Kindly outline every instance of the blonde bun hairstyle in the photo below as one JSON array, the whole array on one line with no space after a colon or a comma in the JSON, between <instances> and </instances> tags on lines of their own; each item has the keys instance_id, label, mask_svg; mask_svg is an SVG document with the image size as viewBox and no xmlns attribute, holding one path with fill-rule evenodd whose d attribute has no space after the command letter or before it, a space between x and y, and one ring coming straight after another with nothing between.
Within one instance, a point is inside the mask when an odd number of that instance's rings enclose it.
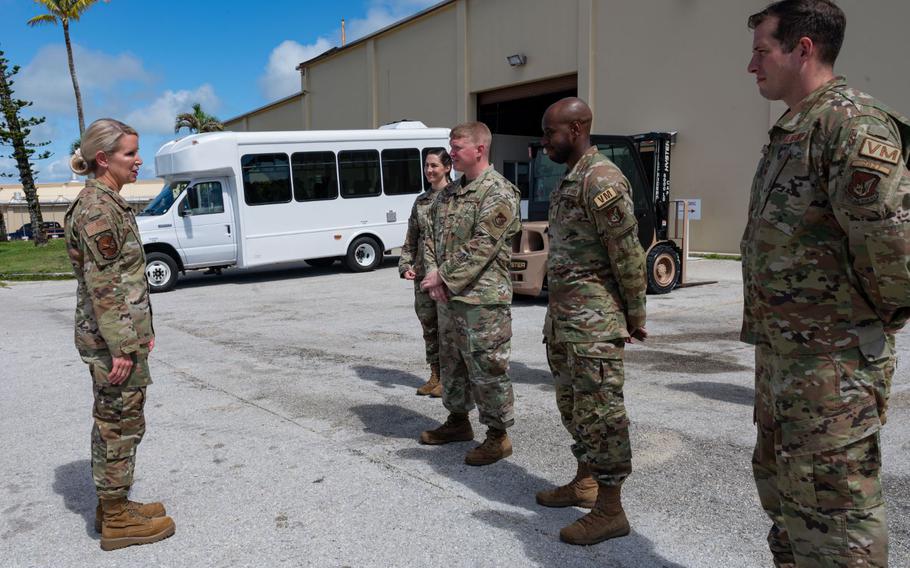
<instances>
[{"instance_id":1,"label":"blonde bun hairstyle","mask_svg":"<svg viewBox=\"0 0 910 568\"><path fill-rule=\"evenodd\" d=\"M76 149L70 160L70 168L75 174L83 176L88 175L92 170L89 165L83 157L80 149Z\"/></svg>"},{"instance_id":2,"label":"blonde bun hairstyle","mask_svg":"<svg viewBox=\"0 0 910 568\"><path fill-rule=\"evenodd\" d=\"M138 135L137 131L128 125L117 120L109 118L104 118L94 121L84 132L80 141L80 147L75 151L70 160L70 168L75 174L84 176L94 173L97 167L95 157L98 152L112 153L117 149L120 138L124 135Z\"/></svg>"}]
</instances>

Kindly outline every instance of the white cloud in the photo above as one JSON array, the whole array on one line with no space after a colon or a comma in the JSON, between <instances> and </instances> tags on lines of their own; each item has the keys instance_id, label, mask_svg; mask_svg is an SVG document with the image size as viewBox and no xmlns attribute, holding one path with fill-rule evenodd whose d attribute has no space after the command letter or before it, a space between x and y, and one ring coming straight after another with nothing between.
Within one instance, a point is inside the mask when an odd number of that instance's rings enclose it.
<instances>
[{"instance_id":1,"label":"white cloud","mask_svg":"<svg viewBox=\"0 0 910 568\"><path fill-rule=\"evenodd\" d=\"M439 0L373 0L370 5L365 18L356 18L346 21L346 41L353 41L392 24L432 5L437 4Z\"/></svg>"},{"instance_id":2,"label":"white cloud","mask_svg":"<svg viewBox=\"0 0 910 568\"><path fill-rule=\"evenodd\" d=\"M206 112L210 114L219 106L220 102L211 85L205 84L193 90L166 91L148 106L130 112L124 121L138 130L141 136L145 134L173 134L174 125L177 113L191 112L193 103L199 103Z\"/></svg>"},{"instance_id":3,"label":"white cloud","mask_svg":"<svg viewBox=\"0 0 910 568\"><path fill-rule=\"evenodd\" d=\"M34 166L39 172L38 176L41 182L52 181L64 181L73 179L74 175L69 165L70 155L56 157L54 160L47 162L39 162Z\"/></svg>"},{"instance_id":4,"label":"white cloud","mask_svg":"<svg viewBox=\"0 0 910 568\"><path fill-rule=\"evenodd\" d=\"M300 75L296 68L298 64L314 57L340 44L340 26L329 35L334 41L321 36L312 44L304 45L292 40L285 40L272 50L265 71L259 80L261 92L268 100L275 100L300 92ZM399 20L437 3L440 0L372 0L365 18L354 18L346 21L346 40L350 42L383 28Z\"/></svg>"},{"instance_id":5,"label":"white cloud","mask_svg":"<svg viewBox=\"0 0 910 568\"><path fill-rule=\"evenodd\" d=\"M259 80L262 93L268 100L276 100L290 95L300 91L300 73L295 69L298 64L319 55L333 46L331 42L327 39L320 37L312 44L304 45L292 40L285 40L272 50L264 73Z\"/></svg>"},{"instance_id":6,"label":"white cloud","mask_svg":"<svg viewBox=\"0 0 910 568\"><path fill-rule=\"evenodd\" d=\"M75 98L64 45L55 44L42 47L30 62L17 75L15 89L17 97L34 102L34 113L55 113L75 115ZM99 97L106 97L121 83L136 81L146 83L151 81L152 75L145 70L141 61L132 55L123 53L114 55L88 49L74 43L73 50L77 77L85 106L94 106L93 101ZM85 110L87 119L92 114Z\"/></svg>"}]
</instances>

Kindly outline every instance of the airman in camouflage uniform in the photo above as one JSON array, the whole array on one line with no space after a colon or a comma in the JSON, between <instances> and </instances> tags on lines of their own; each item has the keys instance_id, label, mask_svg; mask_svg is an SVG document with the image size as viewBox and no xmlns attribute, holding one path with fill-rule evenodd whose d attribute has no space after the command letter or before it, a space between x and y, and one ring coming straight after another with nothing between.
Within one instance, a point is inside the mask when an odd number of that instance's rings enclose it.
<instances>
[{"instance_id":1,"label":"airman in camouflage uniform","mask_svg":"<svg viewBox=\"0 0 910 568\"><path fill-rule=\"evenodd\" d=\"M483 444L468 453L465 460L469 465L486 465L511 454L511 444L505 430L513 425L513 390L507 373L510 355L512 290L509 269L512 239L520 230L520 192L489 165L485 155L478 157L480 167L473 179L468 179L468 169L459 181L447 187L432 206L433 231L426 241L425 259L428 276L424 280L424 287L435 278L445 295L438 304L440 339L440 358L444 405L450 412L449 420L441 428L422 433L421 442L433 444L474 439L467 414L477 403L481 422L489 427ZM489 142L472 143L469 135L460 134L465 127L455 127L452 134L452 156L456 168L466 161L465 149L481 147L480 153L488 152Z\"/></svg>"},{"instance_id":2,"label":"airman in camouflage uniform","mask_svg":"<svg viewBox=\"0 0 910 568\"><path fill-rule=\"evenodd\" d=\"M173 533L174 526L161 503L140 504L127 499L133 479L137 448L145 432L144 407L147 387L151 382L147 357L155 342L148 286L145 275L145 258L132 210L118 192L101 180L91 178L65 213L65 236L68 254L78 283L75 322L75 343L81 357L89 366L94 392L94 425L91 438L92 471L99 501L96 517L96 529L102 533L101 547L107 550L159 540ZM93 124L82 139L94 136ZM133 145L138 148L133 130Z\"/></svg>"},{"instance_id":3,"label":"airman in camouflage uniform","mask_svg":"<svg viewBox=\"0 0 910 568\"><path fill-rule=\"evenodd\" d=\"M414 303L415 311L422 327L427 364L431 366L431 376L428 382L417 389L417 394L438 397L442 396L442 387L439 376L439 341L437 308L436 303L429 294L420 289L420 283L426 275L424 259L424 240L430 233L431 226L430 211L432 205L441 190L435 191L430 188L416 198L408 223L408 228L402 249L398 267L400 276L404 279L409 272L413 273L415 299Z\"/></svg>"},{"instance_id":4,"label":"airman in camouflage uniform","mask_svg":"<svg viewBox=\"0 0 910 568\"><path fill-rule=\"evenodd\" d=\"M570 97L551 105L543 119L543 148L556 163L567 163L570 169L550 196L548 274L549 300L544 332L548 360L555 380L557 405L563 423L573 438L572 451L578 463L577 475L569 484L536 494L541 505L557 507L576 506L593 507L592 512L561 531L561 539L572 544L590 544L628 534L629 528L620 500L620 486L631 471L631 448L623 393L624 375L623 362L624 342L631 337L645 338L645 254L639 242L630 185L619 169L590 144L591 110L581 99Z\"/></svg>"},{"instance_id":5,"label":"airman in camouflage uniform","mask_svg":"<svg viewBox=\"0 0 910 568\"><path fill-rule=\"evenodd\" d=\"M749 19L755 34L753 59L748 69L757 75L763 96L783 99L791 108L773 125L752 186L748 223L741 243L745 302L742 341L756 345L755 421L758 433L752 464L761 504L773 522L768 538L776 567L886 567L888 535L880 478L881 458L878 433L884 422L894 364L894 335L910 317L910 179L907 168L910 153L910 122L867 95L851 88L831 71L836 52L824 58L825 36L796 30L797 45L788 51L786 33L778 33L778 24L790 6L773 5ZM801 93L774 71L793 58L809 59L808 72L819 63L813 92ZM813 25L826 21L843 37L844 14L829 2L815 2Z\"/></svg>"}]
</instances>

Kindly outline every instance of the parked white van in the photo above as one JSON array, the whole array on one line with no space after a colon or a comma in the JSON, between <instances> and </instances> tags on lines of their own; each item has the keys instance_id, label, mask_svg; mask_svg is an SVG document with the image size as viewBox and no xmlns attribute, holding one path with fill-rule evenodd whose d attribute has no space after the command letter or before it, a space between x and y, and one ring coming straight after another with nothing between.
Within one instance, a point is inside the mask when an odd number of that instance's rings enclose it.
<instances>
[{"instance_id":1,"label":"parked white van","mask_svg":"<svg viewBox=\"0 0 910 568\"><path fill-rule=\"evenodd\" d=\"M164 144L155 156L156 175L166 180L164 190L136 217L147 258L147 277L152 291L167 291L175 285L178 272L195 269L245 268L303 260L314 266L327 266L340 258L351 271L370 271L380 263L384 253L403 244L412 204L426 185L422 165L429 149L448 148L449 128L429 128L418 122L401 122L371 130L266 132L224 132L193 135Z\"/></svg>"}]
</instances>

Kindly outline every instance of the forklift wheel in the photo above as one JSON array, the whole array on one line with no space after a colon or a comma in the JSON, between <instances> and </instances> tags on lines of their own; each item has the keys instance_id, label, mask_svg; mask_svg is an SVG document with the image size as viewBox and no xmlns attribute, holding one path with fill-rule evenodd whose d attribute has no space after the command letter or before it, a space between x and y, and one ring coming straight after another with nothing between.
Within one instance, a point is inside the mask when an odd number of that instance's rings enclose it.
<instances>
[{"instance_id":1,"label":"forklift wheel","mask_svg":"<svg viewBox=\"0 0 910 568\"><path fill-rule=\"evenodd\" d=\"M672 245L667 243L656 244L647 254L647 288L649 293L656 294L666 294L673 290L678 284L680 277L680 258L678 253Z\"/></svg>"}]
</instances>

